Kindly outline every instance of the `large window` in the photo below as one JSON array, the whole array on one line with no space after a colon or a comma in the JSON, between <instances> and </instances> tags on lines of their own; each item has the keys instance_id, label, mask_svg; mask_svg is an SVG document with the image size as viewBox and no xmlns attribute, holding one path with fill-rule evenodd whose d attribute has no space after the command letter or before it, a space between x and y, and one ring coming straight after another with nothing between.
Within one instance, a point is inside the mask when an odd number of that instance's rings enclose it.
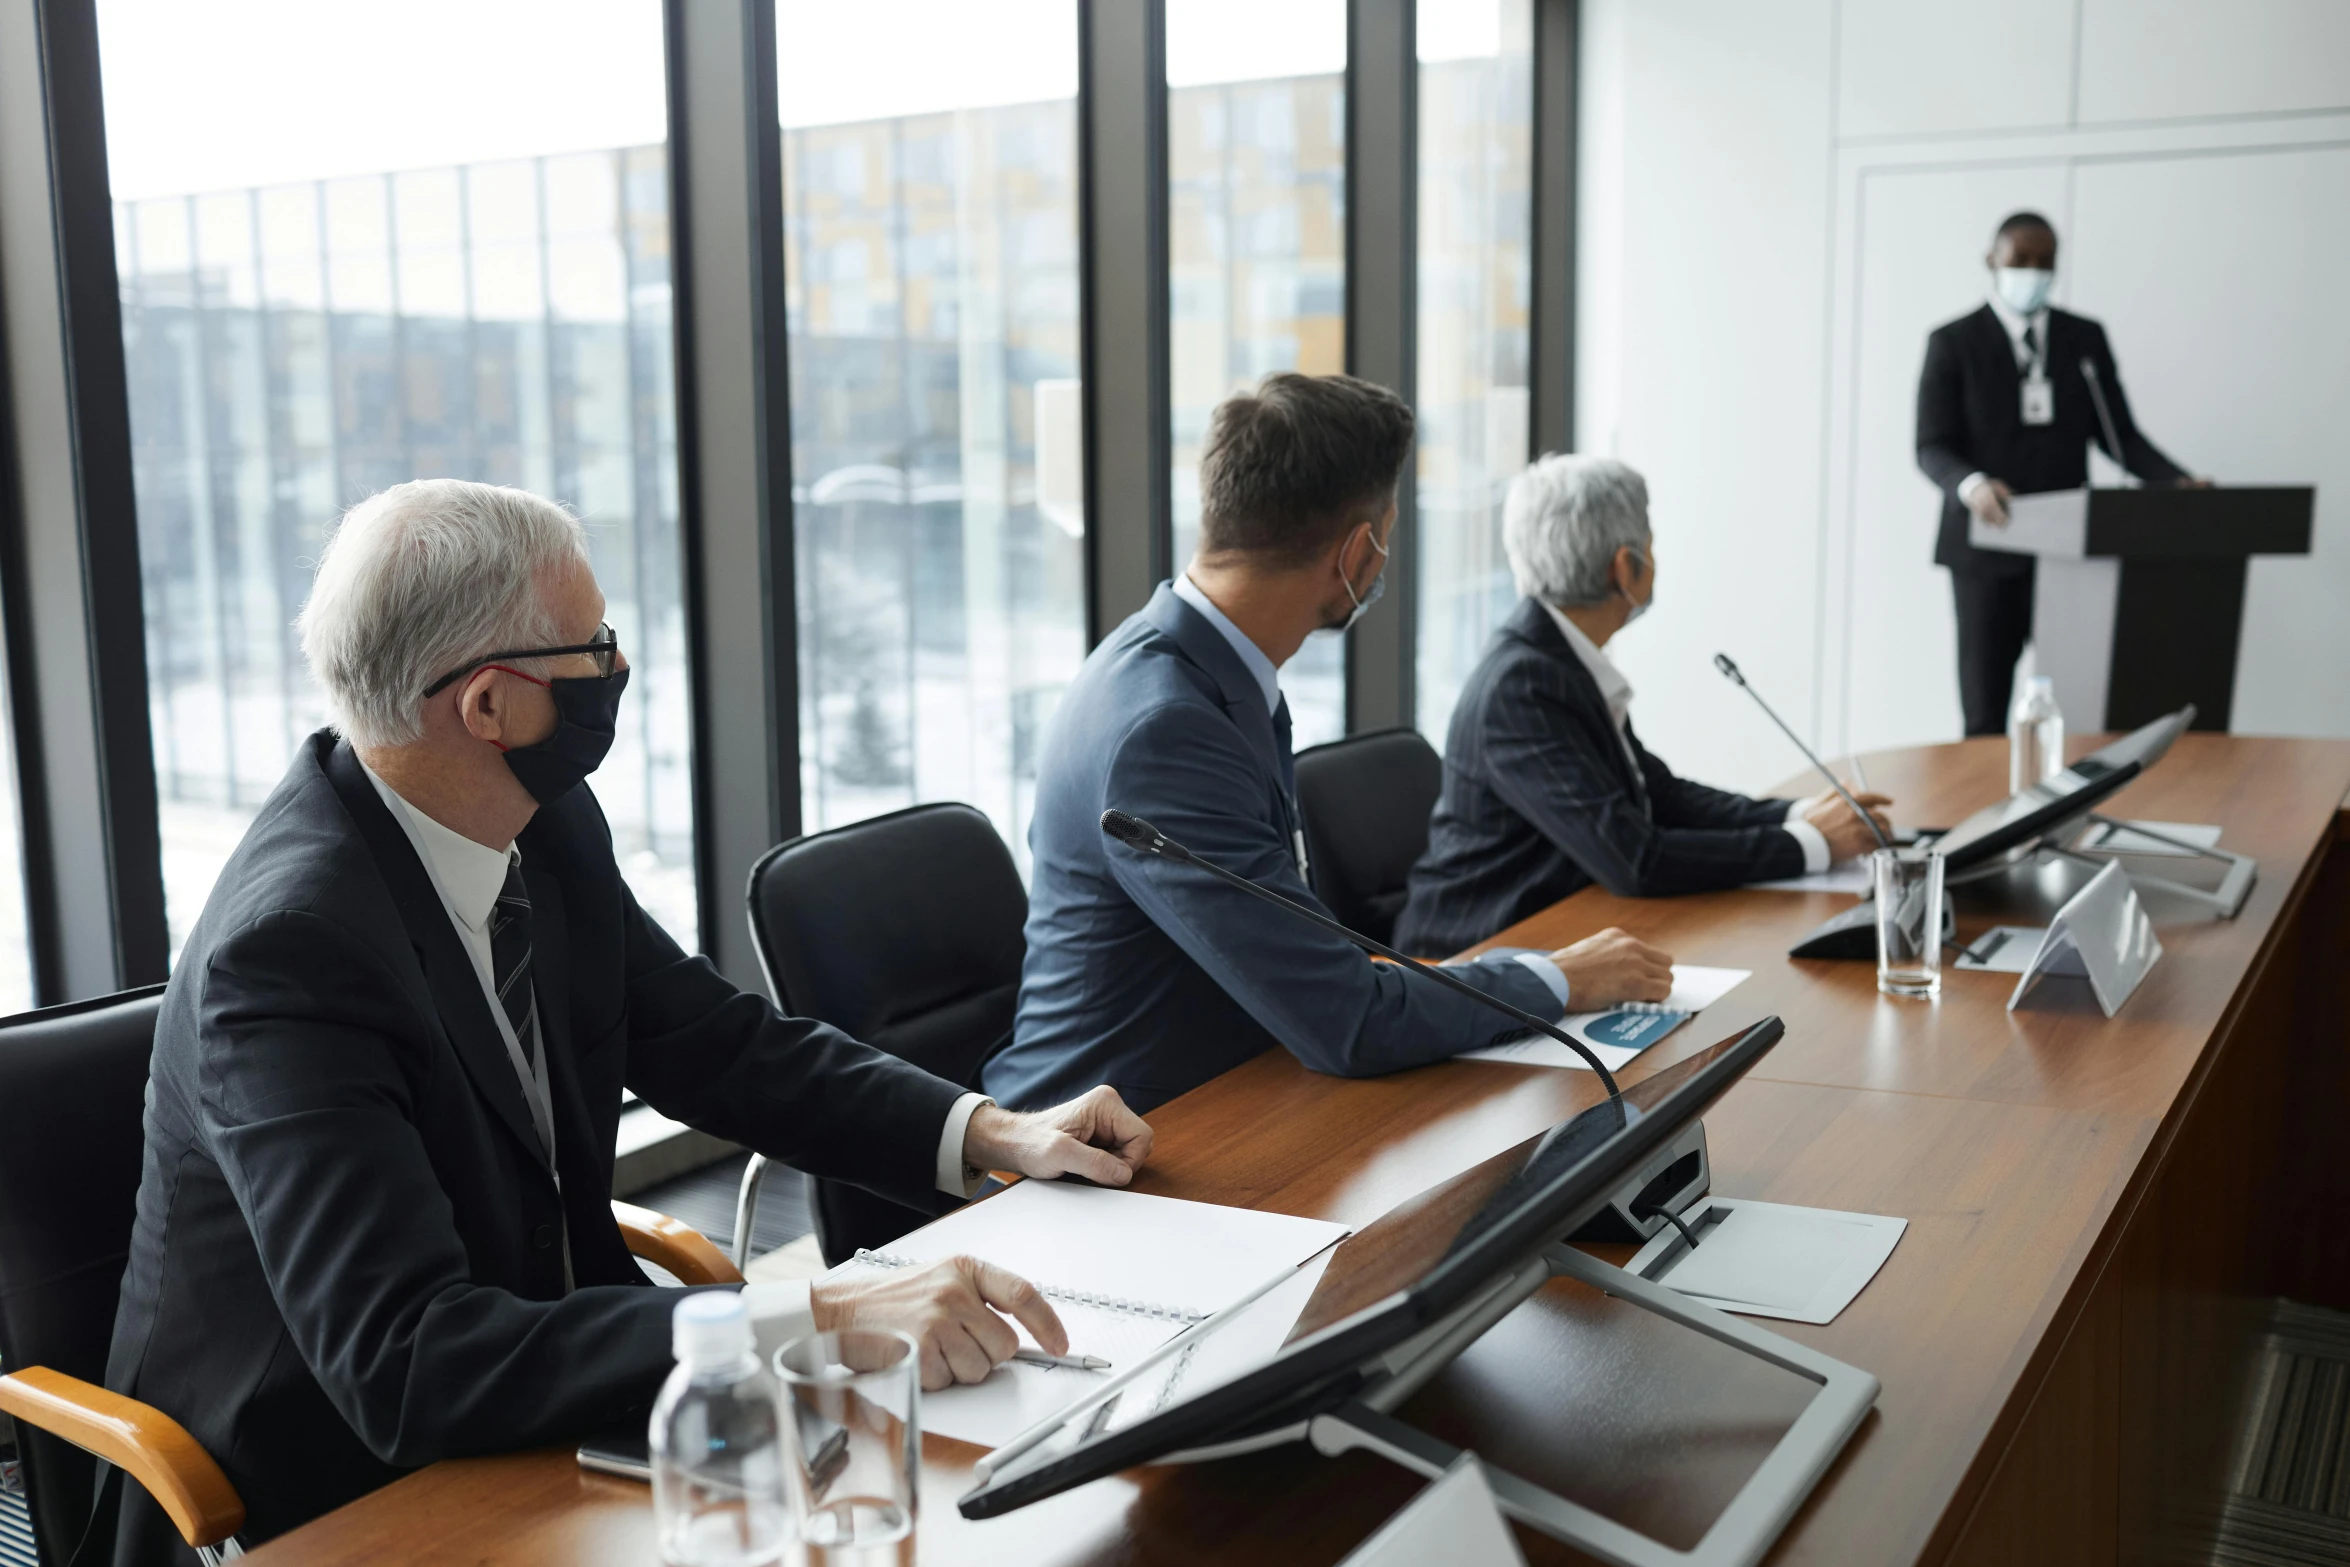
<instances>
[{"instance_id":1,"label":"large window","mask_svg":"<svg viewBox=\"0 0 2350 1567\"><path fill-rule=\"evenodd\" d=\"M1516 595L1501 545L1501 503L1508 484L1528 459L1533 92L1531 0L1447 0L1418 8L1418 299L1417 349L1419 570L1416 715L1419 728L1441 747L1459 689Z\"/></svg>"},{"instance_id":2,"label":"large window","mask_svg":"<svg viewBox=\"0 0 2350 1567\"><path fill-rule=\"evenodd\" d=\"M100 0L109 159L116 214L166 898L175 953L228 856L303 736L326 720L292 630L319 547L342 510L391 483L448 475L525 487L570 505L586 523L595 567L635 672L614 751L592 782L612 823L623 868L644 905L684 944L697 944L672 376L662 25L660 0L409 0L395 7L286 0Z\"/></svg>"},{"instance_id":3,"label":"large window","mask_svg":"<svg viewBox=\"0 0 2350 1567\"><path fill-rule=\"evenodd\" d=\"M1344 367L1345 290L1344 239L1346 11L1344 0L1166 0L1174 564L1181 571L1196 547L1199 524L1198 459L1210 412L1224 396L1275 370L1334 373ZM1297 747L1335 738L1345 729L1342 640L1317 633L1281 673Z\"/></svg>"},{"instance_id":4,"label":"large window","mask_svg":"<svg viewBox=\"0 0 2350 1567\"><path fill-rule=\"evenodd\" d=\"M1023 862L1042 729L1085 654L1081 487L1078 481L1077 0L900 0L849 7L834 0L780 0L777 13L794 474L803 817L811 831L934 798L967 801L989 813Z\"/></svg>"}]
</instances>

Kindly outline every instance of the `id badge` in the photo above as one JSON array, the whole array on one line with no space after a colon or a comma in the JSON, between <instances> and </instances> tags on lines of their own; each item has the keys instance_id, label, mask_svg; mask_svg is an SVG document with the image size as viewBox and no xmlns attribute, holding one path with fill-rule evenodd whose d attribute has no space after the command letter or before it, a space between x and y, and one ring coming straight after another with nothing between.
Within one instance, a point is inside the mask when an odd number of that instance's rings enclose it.
<instances>
[{"instance_id":1,"label":"id badge","mask_svg":"<svg viewBox=\"0 0 2350 1567\"><path fill-rule=\"evenodd\" d=\"M2045 426L2053 423L2054 407L2052 382L2034 377L2021 383L2021 421L2028 426Z\"/></svg>"}]
</instances>

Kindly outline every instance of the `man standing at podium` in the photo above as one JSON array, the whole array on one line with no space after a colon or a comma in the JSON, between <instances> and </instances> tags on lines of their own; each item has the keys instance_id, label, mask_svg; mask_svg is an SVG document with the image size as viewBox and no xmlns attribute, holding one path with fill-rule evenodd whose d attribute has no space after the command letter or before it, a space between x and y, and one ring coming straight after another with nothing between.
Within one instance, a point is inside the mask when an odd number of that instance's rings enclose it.
<instances>
[{"instance_id":1,"label":"man standing at podium","mask_svg":"<svg viewBox=\"0 0 2350 1567\"><path fill-rule=\"evenodd\" d=\"M2003 733L2015 664L2032 632L2035 562L2031 555L1975 548L1969 541L1970 520L2004 528L2013 495L2079 488L2087 483L2087 444L2092 440L2141 481L2199 484L2137 430L2101 324L2049 306L2059 242L2050 222L2027 210L2001 222L1986 260L1992 284L1987 304L1935 330L1929 339L1918 396L1916 447L1919 466L1944 494L1935 561L1951 571L1958 626L1958 660L1966 735Z\"/></svg>"}]
</instances>

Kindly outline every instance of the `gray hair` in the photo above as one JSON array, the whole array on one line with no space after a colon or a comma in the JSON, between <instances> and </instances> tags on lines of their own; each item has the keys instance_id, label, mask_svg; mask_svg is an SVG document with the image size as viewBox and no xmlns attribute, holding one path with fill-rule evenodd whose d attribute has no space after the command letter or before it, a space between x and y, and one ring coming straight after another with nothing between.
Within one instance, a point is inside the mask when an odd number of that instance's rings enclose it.
<instances>
[{"instance_id":1,"label":"gray hair","mask_svg":"<svg viewBox=\"0 0 2350 1567\"><path fill-rule=\"evenodd\" d=\"M434 680L469 661L503 649L552 645L561 634L547 595L553 574L587 557L580 522L558 504L519 489L448 479L401 483L360 502L345 514L322 554L311 591L297 622L310 670L326 691L337 724L354 746L396 746L422 738L422 693Z\"/></svg>"},{"instance_id":2,"label":"gray hair","mask_svg":"<svg viewBox=\"0 0 2350 1567\"><path fill-rule=\"evenodd\" d=\"M1645 481L1635 469L1613 458L1555 454L1539 458L1512 482L1504 506L1503 543L1519 593L1562 608L1600 604L1613 592L1612 563L1619 548L1629 546L1646 554L1652 538Z\"/></svg>"}]
</instances>

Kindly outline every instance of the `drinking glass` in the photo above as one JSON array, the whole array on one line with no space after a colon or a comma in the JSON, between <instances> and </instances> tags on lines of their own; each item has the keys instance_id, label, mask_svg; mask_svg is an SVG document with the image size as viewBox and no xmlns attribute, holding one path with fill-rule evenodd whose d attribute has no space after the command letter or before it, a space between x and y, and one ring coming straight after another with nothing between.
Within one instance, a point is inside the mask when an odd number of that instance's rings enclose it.
<instances>
[{"instance_id":1,"label":"drinking glass","mask_svg":"<svg viewBox=\"0 0 2350 1567\"><path fill-rule=\"evenodd\" d=\"M812 1334L790 1342L776 1353L775 1366L784 1405L788 1476L798 1531L810 1567L911 1563L919 1478L919 1352L914 1339L896 1332L852 1330Z\"/></svg>"},{"instance_id":2,"label":"drinking glass","mask_svg":"<svg viewBox=\"0 0 2350 1567\"><path fill-rule=\"evenodd\" d=\"M1935 997L1940 987L1944 863L1941 855L1919 847L1877 849L1872 856L1878 942L1878 988L1885 994L1900 997Z\"/></svg>"}]
</instances>

